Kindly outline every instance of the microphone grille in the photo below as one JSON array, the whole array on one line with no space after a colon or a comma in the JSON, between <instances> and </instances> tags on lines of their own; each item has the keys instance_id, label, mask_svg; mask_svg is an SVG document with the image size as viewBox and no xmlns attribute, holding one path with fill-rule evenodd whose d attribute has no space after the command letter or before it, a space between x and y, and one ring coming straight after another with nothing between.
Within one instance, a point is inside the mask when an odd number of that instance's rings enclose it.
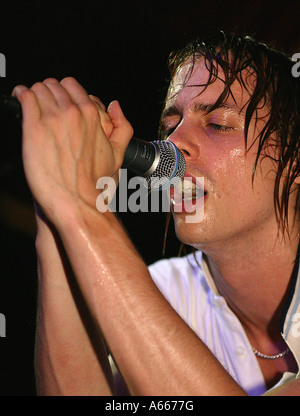
<instances>
[{"instance_id":1,"label":"microphone grille","mask_svg":"<svg viewBox=\"0 0 300 416\"><path fill-rule=\"evenodd\" d=\"M185 159L181 151L177 148L175 144L168 141L159 140L150 142L154 145L156 150L158 162L154 170L146 179L149 188L154 189L160 189L168 185L168 186L172 187L182 180L186 169L186 164Z\"/></svg>"}]
</instances>

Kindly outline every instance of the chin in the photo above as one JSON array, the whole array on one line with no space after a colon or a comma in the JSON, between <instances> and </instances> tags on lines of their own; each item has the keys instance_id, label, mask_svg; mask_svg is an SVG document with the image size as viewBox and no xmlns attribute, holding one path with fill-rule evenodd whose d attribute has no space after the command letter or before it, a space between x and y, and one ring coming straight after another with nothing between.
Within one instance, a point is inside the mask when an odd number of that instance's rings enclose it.
<instances>
[{"instance_id":1,"label":"chin","mask_svg":"<svg viewBox=\"0 0 300 416\"><path fill-rule=\"evenodd\" d=\"M203 228L204 227L199 224L189 223L185 221L185 216L177 216L174 218L175 232L176 234L178 239L183 243L195 247L195 244L198 244L203 238L204 237Z\"/></svg>"},{"instance_id":2,"label":"chin","mask_svg":"<svg viewBox=\"0 0 300 416\"><path fill-rule=\"evenodd\" d=\"M201 221L197 223L187 222L187 216L182 214L173 216L175 229L175 231L178 239L183 243L199 250L204 251L213 245L219 242L219 238L222 242L222 236L218 233L215 225L215 221L212 221L209 216L205 215ZM219 226L219 231L222 229L222 226Z\"/></svg>"}]
</instances>

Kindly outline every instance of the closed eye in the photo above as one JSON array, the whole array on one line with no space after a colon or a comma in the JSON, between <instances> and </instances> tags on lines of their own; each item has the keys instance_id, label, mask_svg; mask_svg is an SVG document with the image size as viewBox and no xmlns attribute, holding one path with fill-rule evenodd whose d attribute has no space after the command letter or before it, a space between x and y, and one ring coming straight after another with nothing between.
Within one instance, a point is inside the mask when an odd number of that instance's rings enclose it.
<instances>
[{"instance_id":1,"label":"closed eye","mask_svg":"<svg viewBox=\"0 0 300 416\"><path fill-rule=\"evenodd\" d=\"M222 132L226 132L234 130L234 128L229 126L220 125L215 123L210 123L209 126L210 127L215 130Z\"/></svg>"}]
</instances>

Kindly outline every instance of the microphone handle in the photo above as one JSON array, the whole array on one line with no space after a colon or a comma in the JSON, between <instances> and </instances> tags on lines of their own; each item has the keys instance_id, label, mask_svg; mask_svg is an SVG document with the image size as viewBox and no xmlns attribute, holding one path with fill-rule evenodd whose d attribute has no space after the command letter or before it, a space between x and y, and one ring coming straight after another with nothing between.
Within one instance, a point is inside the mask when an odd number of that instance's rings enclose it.
<instances>
[{"instance_id":1,"label":"microphone handle","mask_svg":"<svg viewBox=\"0 0 300 416\"><path fill-rule=\"evenodd\" d=\"M0 107L1 111L3 109L10 112L13 115L18 119L21 120L22 118L22 111L21 106L18 100L15 97L3 95L0 98Z\"/></svg>"},{"instance_id":2,"label":"microphone handle","mask_svg":"<svg viewBox=\"0 0 300 416\"><path fill-rule=\"evenodd\" d=\"M153 166L156 156L156 148L152 142L148 142L143 140L132 137L126 150L124 156L122 167L124 168L128 168L131 172L141 176L146 176L149 171Z\"/></svg>"}]
</instances>

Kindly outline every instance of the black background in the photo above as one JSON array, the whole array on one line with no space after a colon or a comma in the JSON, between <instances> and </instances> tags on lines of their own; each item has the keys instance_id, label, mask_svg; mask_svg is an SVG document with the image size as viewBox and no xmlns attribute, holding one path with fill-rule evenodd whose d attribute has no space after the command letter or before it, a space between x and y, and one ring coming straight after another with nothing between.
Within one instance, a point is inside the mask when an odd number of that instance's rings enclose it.
<instances>
[{"instance_id":1,"label":"black background","mask_svg":"<svg viewBox=\"0 0 300 416\"><path fill-rule=\"evenodd\" d=\"M89 93L99 96L106 105L113 99L118 99L127 117L133 125L137 137L152 140L157 139L157 126L165 93L168 74L166 62L169 52L182 46L188 41L203 33L221 29L245 32L292 54L300 51L300 24L299 1L205 1L149 1L139 0L89 1L6 1L0 0L0 52L6 56L6 77L0 78L0 94L10 94L15 85L22 84L29 86L48 77L62 78L71 75L78 79ZM0 146L0 220L1 229L0 312L6 316L6 337L0 338L0 396L35 395L33 364L35 320L36 316L36 263L34 245L35 226L31 198L25 182L20 159L20 124L3 112L0 116L1 129ZM127 230L148 265L161 257L165 224L165 214L124 213L121 217ZM166 256L177 255L179 244L171 229L168 239Z\"/></svg>"}]
</instances>

